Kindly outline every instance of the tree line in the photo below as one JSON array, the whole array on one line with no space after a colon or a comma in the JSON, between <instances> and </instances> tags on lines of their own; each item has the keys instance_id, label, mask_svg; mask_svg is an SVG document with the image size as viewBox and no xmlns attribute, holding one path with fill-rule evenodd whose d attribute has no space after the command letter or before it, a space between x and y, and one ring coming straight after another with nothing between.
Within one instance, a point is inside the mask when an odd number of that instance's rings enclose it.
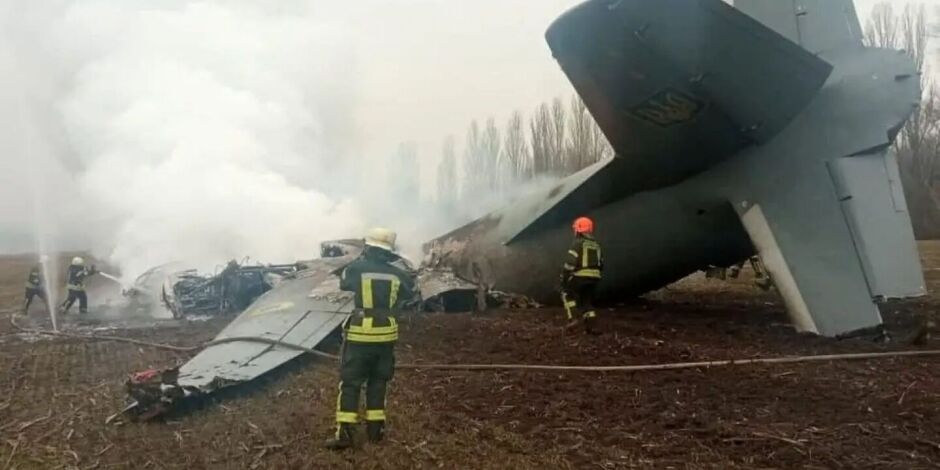
<instances>
[{"instance_id":1,"label":"tree line","mask_svg":"<svg viewBox=\"0 0 940 470\"><path fill-rule=\"evenodd\" d=\"M445 207L457 205L461 200L471 200L485 195L506 193L514 187L540 177L564 177L602 160L613 156L613 150L581 99L575 95L566 101L560 98L539 105L528 119L521 111L514 111L500 127L492 116L482 123L476 119L470 123L464 139L462 165L458 165L457 138L449 136L443 141L441 159L437 169L438 201Z\"/></svg>"}]
</instances>

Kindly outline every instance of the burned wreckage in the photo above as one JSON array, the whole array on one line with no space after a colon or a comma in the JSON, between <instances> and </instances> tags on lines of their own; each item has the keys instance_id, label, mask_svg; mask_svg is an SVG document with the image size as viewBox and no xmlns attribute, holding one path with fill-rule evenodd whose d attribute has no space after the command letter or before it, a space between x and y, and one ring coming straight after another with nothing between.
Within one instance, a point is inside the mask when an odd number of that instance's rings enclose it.
<instances>
[{"instance_id":1,"label":"burned wreckage","mask_svg":"<svg viewBox=\"0 0 940 470\"><path fill-rule=\"evenodd\" d=\"M171 275L161 288L168 305L175 301L174 314L186 315L237 311L240 302L248 302L244 310L198 354L181 366L160 370L148 370L131 375L126 382L127 392L132 402L123 412L133 420L147 420L166 413L188 397L205 396L224 388L253 380L302 354L302 348L312 349L336 331L353 309L352 295L339 289L338 273L362 253L362 240L342 240L321 245L321 258L288 265L266 266L242 266L232 262L216 276L203 277L189 271ZM399 266L416 274L420 295L414 304L416 309L431 311L464 311L478 305L478 296L489 292L445 269L417 268L405 258L399 258Z\"/></svg>"},{"instance_id":2,"label":"burned wreckage","mask_svg":"<svg viewBox=\"0 0 940 470\"><path fill-rule=\"evenodd\" d=\"M540 301L556 301L558 260L545 253L564 253L570 241L569 225L574 216L589 215L599 224L595 235L605 242L605 277L598 289L601 296L637 296L709 267L731 267L756 255L782 299L795 329L834 338L881 326L880 301L925 294L925 285L892 143L920 100L919 70L904 53L865 46L853 0L735 0L734 7L722 0L589 0L560 17L545 34L550 49L616 151L616 156L566 178L547 191L532 195L426 244L426 253L464 285L457 303L484 303L478 293L492 288L524 294ZM324 245L324 258L310 262L273 285L217 336L219 341L170 374L140 376L140 383L159 381L169 403L182 392L204 394L232 384L251 380L301 353L281 346L237 340L244 336L262 337L312 348L336 329L353 308L332 273L355 256L356 243L345 241ZM432 290L436 275L421 287Z\"/></svg>"},{"instance_id":3,"label":"burned wreckage","mask_svg":"<svg viewBox=\"0 0 940 470\"><path fill-rule=\"evenodd\" d=\"M241 265L231 260L219 273L211 276L201 275L196 270L187 270L174 273L169 276L163 285L161 295L162 301L175 318L182 318L188 316L240 313L259 297L270 290L279 282L299 270L299 264L264 266Z\"/></svg>"}]
</instances>

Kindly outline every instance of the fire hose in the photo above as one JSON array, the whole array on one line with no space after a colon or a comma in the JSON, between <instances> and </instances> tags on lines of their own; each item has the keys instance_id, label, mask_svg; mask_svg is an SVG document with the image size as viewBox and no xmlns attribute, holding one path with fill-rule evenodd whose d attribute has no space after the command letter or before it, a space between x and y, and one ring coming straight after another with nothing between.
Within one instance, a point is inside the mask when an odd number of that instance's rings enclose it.
<instances>
[{"instance_id":1,"label":"fire hose","mask_svg":"<svg viewBox=\"0 0 940 470\"><path fill-rule=\"evenodd\" d=\"M767 364L791 364L796 363L883 359L905 357L925 357L940 356L940 350L910 350L902 351L796 356L784 357L756 358L656 364L609 366L584 366L521 364L397 364L396 369L421 370L486 371L565 371L588 372L634 372L690 369ZM192 352L216 345L237 342L251 342L287 348L331 360L339 360L338 356L303 346L261 337L233 337L214 340L194 346L183 346L155 343L117 336L80 334L22 327L15 320L15 311L8 310L0 312L10 313L10 322L15 329L24 333L93 341L106 341L119 342L178 352Z\"/></svg>"}]
</instances>

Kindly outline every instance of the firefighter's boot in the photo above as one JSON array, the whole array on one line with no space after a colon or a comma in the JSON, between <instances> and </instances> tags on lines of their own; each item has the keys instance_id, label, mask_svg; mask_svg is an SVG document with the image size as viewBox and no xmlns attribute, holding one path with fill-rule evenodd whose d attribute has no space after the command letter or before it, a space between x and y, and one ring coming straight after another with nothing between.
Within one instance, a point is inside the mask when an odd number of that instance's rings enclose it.
<instances>
[{"instance_id":1,"label":"firefighter's boot","mask_svg":"<svg viewBox=\"0 0 940 470\"><path fill-rule=\"evenodd\" d=\"M338 451L344 450L353 447L354 442L353 435L353 428L351 424L343 423L338 426L335 438L329 440L325 443L324 447L331 450Z\"/></svg>"},{"instance_id":2,"label":"firefighter's boot","mask_svg":"<svg viewBox=\"0 0 940 470\"><path fill-rule=\"evenodd\" d=\"M584 327L585 329L585 333L589 335L599 335L600 333L597 327L597 320L596 315L586 315L583 320Z\"/></svg>"},{"instance_id":3,"label":"firefighter's boot","mask_svg":"<svg viewBox=\"0 0 940 470\"><path fill-rule=\"evenodd\" d=\"M373 444L378 444L384 439L384 433L385 421L372 421L367 423L367 433L369 442Z\"/></svg>"}]
</instances>

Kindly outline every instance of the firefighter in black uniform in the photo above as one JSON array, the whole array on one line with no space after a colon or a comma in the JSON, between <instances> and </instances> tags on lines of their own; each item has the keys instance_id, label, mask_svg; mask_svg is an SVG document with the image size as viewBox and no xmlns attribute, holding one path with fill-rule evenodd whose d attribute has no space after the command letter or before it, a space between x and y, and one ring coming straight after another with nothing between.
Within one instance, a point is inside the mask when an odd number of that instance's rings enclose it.
<instances>
[{"instance_id":1,"label":"firefighter in black uniform","mask_svg":"<svg viewBox=\"0 0 940 470\"><path fill-rule=\"evenodd\" d=\"M87 295L85 291L85 281L87 277L97 273L95 266L91 266L91 269L86 268L84 260L80 257L74 257L66 274L68 297L60 307L60 313L67 313L76 300L79 302L79 312L83 314L87 312Z\"/></svg>"},{"instance_id":2,"label":"firefighter in black uniform","mask_svg":"<svg viewBox=\"0 0 940 470\"><path fill-rule=\"evenodd\" d=\"M42 264L46 262L47 258L43 255L39 262L29 272L25 288L25 298L23 310L24 315L28 314L29 308L34 298L39 297L48 308L48 302L45 293L45 281L42 272Z\"/></svg>"},{"instance_id":3,"label":"firefighter in black uniform","mask_svg":"<svg viewBox=\"0 0 940 470\"><path fill-rule=\"evenodd\" d=\"M573 224L575 239L568 253L568 258L563 267L562 280L562 298L569 320L575 321L582 320L587 334L597 334L596 324L597 314L593 306L596 287L600 280L603 267L603 259L600 245L593 237L594 225L592 220L586 217L580 217Z\"/></svg>"},{"instance_id":4,"label":"firefighter in black uniform","mask_svg":"<svg viewBox=\"0 0 940 470\"><path fill-rule=\"evenodd\" d=\"M365 384L367 433L370 442L377 443L383 439L385 420L385 405L387 385L393 376L395 363L394 345L398 338L398 328L394 314L416 297L414 280L409 273L391 264L400 258L394 253L396 234L388 229L373 229L368 234L363 255L342 270L340 288L354 293L356 312L343 324L344 338L336 419L337 427L335 438L327 442L326 447L335 450L346 449L353 445L354 427L358 421L359 399L361 388Z\"/></svg>"}]
</instances>

